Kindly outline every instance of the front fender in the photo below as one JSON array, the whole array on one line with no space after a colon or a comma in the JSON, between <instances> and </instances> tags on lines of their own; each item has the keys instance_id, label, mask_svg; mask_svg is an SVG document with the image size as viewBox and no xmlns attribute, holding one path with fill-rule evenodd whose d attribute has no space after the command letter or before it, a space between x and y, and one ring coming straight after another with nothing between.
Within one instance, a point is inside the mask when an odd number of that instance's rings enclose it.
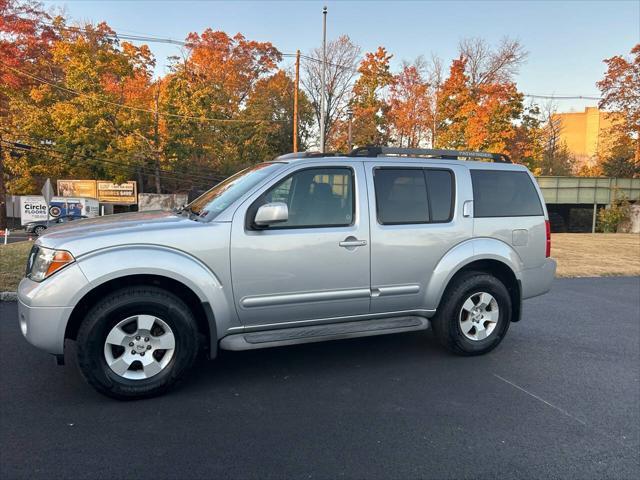
<instances>
[{"instance_id":1,"label":"front fender","mask_svg":"<svg viewBox=\"0 0 640 480\"><path fill-rule=\"evenodd\" d=\"M506 264L514 273L517 279L520 279L520 273L523 268L522 260L514 249L504 242L493 238L473 238L457 245L451 249L441 258L433 272L427 286L426 293L427 308L434 311L439 304L445 290L454 275L467 265L480 260L495 260Z\"/></svg>"},{"instance_id":2,"label":"front fender","mask_svg":"<svg viewBox=\"0 0 640 480\"><path fill-rule=\"evenodd\" d=\"M198 259L180 250L158 245L127 245L113 247L92 252L77 258L78 265L90 283L80 292L76 293L75 304L89 291L109 281L133 275L155 275L169 278L181 283L194 292L201 302L208 303L213 312L213 318L208 318L210 332L217 332L222 335L229 327L240 326L231 296L231 289L223 284L216 274ZM212 338L211 342L217 342L217 338Z\"/></svg>"}]
</instances>

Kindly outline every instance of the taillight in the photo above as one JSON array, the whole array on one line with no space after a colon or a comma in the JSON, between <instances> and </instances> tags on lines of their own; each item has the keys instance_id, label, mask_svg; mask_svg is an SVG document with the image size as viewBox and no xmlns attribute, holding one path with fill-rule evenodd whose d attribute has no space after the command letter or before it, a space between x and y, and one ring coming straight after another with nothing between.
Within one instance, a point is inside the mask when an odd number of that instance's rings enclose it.
<instances>
[{"instance_id":1,"label":"taillight","mask_svg":"<svg viewBox=\"0 0 640 480\"><path fill-rule=\"evenodd\" d=\"M551 256L551 239L550 228L550 224L549 220L545 220L546 236L546 246L545 255L547 258Z\"/></svg>"}]
</instances>

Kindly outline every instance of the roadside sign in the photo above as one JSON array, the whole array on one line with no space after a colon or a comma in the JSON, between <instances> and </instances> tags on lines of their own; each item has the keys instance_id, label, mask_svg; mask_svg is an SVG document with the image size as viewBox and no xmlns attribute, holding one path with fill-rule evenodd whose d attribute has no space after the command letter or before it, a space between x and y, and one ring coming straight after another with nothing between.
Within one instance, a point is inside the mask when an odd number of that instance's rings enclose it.
<instances>
[{"instance_id":1,"label":"roadside sign","mask_svg":"<svg viewBox=\"0 0 640 480\"><path fill-rule=\"evenodd\" d=\"M137 203L137 183L134 181L130 181L120 184L104 181L97 181L97 197L100 202L126 205L135 204Z\"/></svg>"},{"instance_id":2,"label":"roadside sign","mask_svg":"<svg viewBox=\"0 0 640 480\"><path fill-rule=\"evenodd\" d=\"M47 205L47 217L46 222L48 228L49 222L49 205L53 196L53 191L50 179L48 177L41 191Z\"/></svg>"},{"instance_id":3,"label":"roadside sign","mask_svg":"<svg viewBox=\"0 0 640 480\"><path fill-rule=\"evenodd\" d=\"M53 190L51 182L49 178L48 177L41 191L42 194L47 204L50 203L53 196Z\"/></svg>"}]
</instances>

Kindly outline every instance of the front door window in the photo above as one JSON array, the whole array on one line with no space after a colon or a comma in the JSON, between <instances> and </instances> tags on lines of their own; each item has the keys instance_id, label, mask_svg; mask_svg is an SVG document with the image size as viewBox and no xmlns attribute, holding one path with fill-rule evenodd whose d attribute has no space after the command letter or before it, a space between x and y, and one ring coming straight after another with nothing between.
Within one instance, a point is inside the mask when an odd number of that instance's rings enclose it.
<instances>
[{"instance_id":1,"label":"front door window","mask_svg":"<svg viewBox=\"0 0 640 480\"><path fill-rule=\"evenodd\" d=\"M269 229L298 228L314 228L348 226L353 223L354 213L353 186L353 174L351 168L314 168L299 171L286 178L264 194L256 203L251 211L256 211L260 205L273 202L283 202L287 204L289 215L288 221L274 226Z\"/></svg>"}]
</instances>

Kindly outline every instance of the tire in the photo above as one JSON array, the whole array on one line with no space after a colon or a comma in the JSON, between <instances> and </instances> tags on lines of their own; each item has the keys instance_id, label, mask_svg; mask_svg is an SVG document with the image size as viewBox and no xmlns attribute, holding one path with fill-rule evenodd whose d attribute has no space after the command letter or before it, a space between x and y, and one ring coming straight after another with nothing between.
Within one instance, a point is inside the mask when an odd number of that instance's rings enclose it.
<instances>
[{"instance_id":1,"label":"tire","mask_svg":"<svg viewBox=\"0 0 640 480\"><path fill-rule=\"evenodd\" d=\"M432 322L434 333L440 344L453 353L463 356L471 356L485 354L497 347L507 333L511 321L512 307L511 297L504 284L494 276L481 272L468 272L459 277L446 290L438 310ZM484 299L491 297L495 299L483 310ZM466 303L470 300L472 304Z\"/></svg>"},{"instance_id":2,"label":"tire","mask_svg":"<svg viewBox=\"0 0 640 480\"><path fill-rule=\"evenodd\" d=\"M33 231L36 236L40 236L46 229L46 227L42 226L36 226Z\"/></svg>"},{"instance_id":3,"label":"tire","mask_svg":"<svg viewBox=\"0 0 640 480\"><path fill-rule=\"evenodd\" d=\"M190 310L181 299L166 290L152 286L136 286L112 292L90 309L80 327L77 338L77 358L79 367L86 381L102 394L119 399L135 399L155 396L165 392L184 376L194 363L199 349L197 324Z\"/></svg>"}]
</instances>

